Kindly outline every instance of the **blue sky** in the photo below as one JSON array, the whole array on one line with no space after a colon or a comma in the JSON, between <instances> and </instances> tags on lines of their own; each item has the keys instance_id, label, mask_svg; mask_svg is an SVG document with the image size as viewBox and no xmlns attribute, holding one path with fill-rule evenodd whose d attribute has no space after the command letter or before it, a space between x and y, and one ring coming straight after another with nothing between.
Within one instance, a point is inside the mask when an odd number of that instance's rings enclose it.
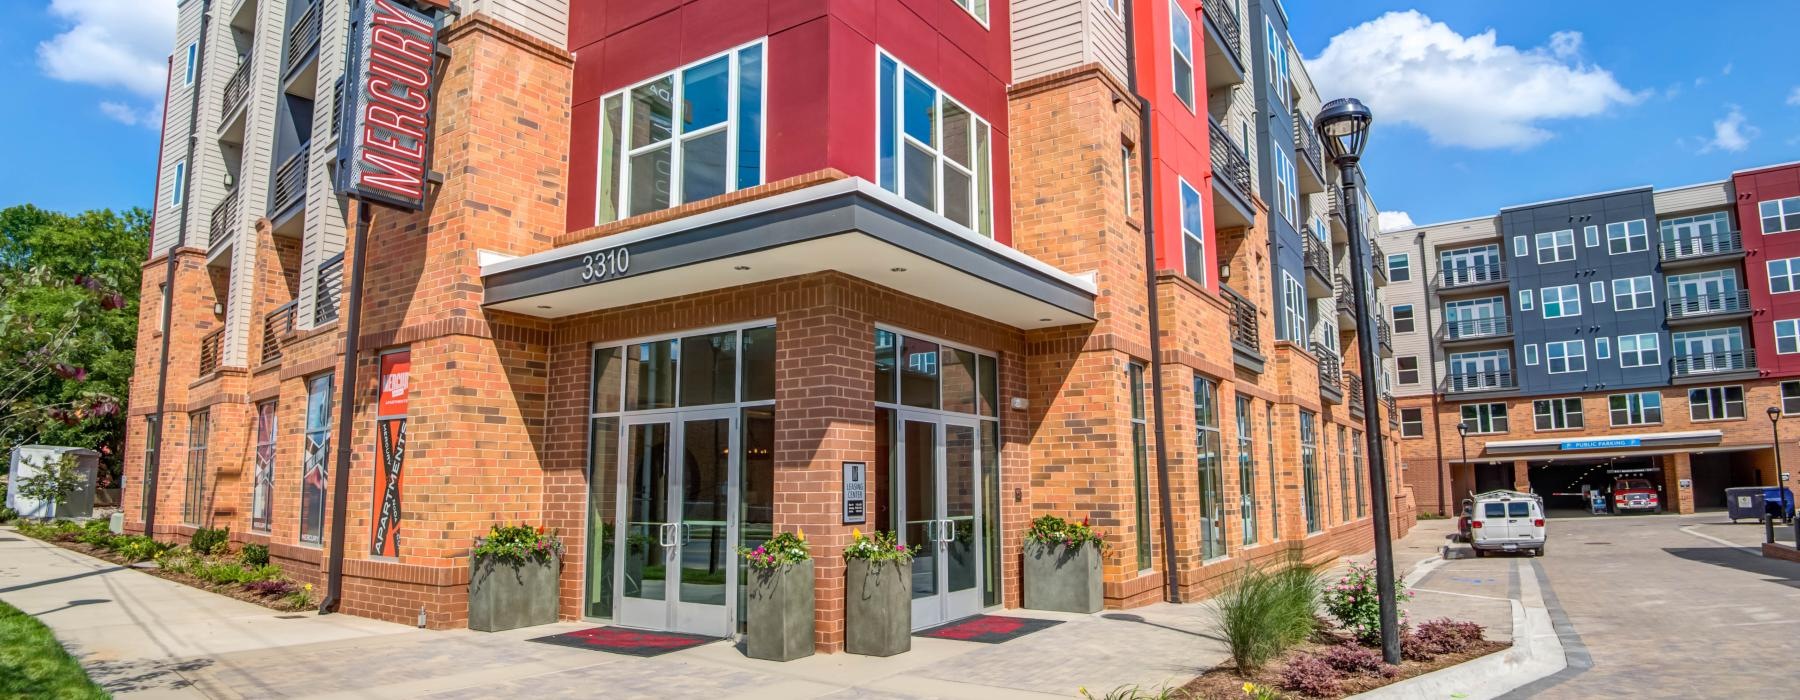
<instances>
[{"instance_id":1,"label":"blue sky","mask_svg":"<svg viewBox=\"0 0 1800 700\"><path fill-rule=\"evenodd\" d=\"M1667 186L1724 178L1734 169L1800 159L1800 74L1791 44L1793 27L1800 26L1800 2L1634 2L1286 0L1295 41L1325 95L1355 94L1376 110L1377 126L1365 163L1378 206L1423 223L1491 214L1501 206L1644 184ZM0 169L0 207L25 202L60 210L148 205L154 184L163 62L172 45L174 0L7 0L10 22L0 24L0 98L13 108L0 111L0 150L11 167Z\"/></svg>"}]
</instances>

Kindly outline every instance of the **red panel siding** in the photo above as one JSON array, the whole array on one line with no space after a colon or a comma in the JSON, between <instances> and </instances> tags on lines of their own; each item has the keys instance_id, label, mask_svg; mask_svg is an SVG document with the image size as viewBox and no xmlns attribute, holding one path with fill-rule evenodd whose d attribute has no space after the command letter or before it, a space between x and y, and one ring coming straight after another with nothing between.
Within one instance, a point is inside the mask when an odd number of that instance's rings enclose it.
<instances>
[{"instance_id":1,"label":"red panel siding","mask_svg":"<svg viewBox=\"0 0 1800 700\"><path fill-rule=\"evenodd\" d=\"M1764 236L1757 204L1763 201L1800 196L1800 163L1734 174L1734 186L1737 193L1737 219L1747 254L1745 261L1746 282L1755 312L1751 319L1751 334L1757 353L1757 363L1767 376L1800 376L1800 354L1777 355L1773 325L1777 320L1800 319L1800 293L1770 294L1767 261L1800 257L1800 232L1776 233Z\"/></svg>"},{"instance_id":2,"label":"red panel siding","mask_svg":"<svg viewBox=\"0 0 1800 700\"><path fill-rule=\"evenodd\" d=\"M1184 266L1177 176L1200 192L1204 215L1202 231L1206 253L1205 270L1206 288L1217 293L1217 244L1213 233L1212 186L1204 70L1204 24L1198 0L1144 0L1134 4L1137 33L1137 65L1139 89L1151 103L1151 157L1158 179L1150 204L1157 218L1157 269L1181 270ZM1175 95L1170 28L1172 5L1179 5L1187 15L1192 31L1195 107L1191 109Z\"/></svg>"}]
</instances>

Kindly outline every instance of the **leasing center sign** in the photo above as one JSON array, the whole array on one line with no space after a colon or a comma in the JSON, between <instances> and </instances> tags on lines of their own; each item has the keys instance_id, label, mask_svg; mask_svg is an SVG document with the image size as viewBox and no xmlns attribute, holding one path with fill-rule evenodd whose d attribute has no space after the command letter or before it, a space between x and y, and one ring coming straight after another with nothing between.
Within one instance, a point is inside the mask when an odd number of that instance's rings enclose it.
<instances>
[{"instance_id":1,"label":"leasing center sign","mask_svg":"<svg viewBox=\"0 0 1800 700\"><path fill-rule=\"evenodd\" d=\"M439 30L437 16L412 9L404 0L358 0L351 11L351 26L341 116L337 191L342 194L416 211L423 207L430 151L429 138L435 75L433 68Z\"/></svg>"}]
</instances>

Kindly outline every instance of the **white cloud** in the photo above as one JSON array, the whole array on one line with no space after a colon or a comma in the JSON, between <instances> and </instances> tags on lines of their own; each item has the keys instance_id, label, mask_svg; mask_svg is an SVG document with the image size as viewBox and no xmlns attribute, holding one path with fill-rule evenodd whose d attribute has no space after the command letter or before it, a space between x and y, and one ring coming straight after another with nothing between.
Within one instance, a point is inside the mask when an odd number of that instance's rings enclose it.
<instances>
[{"instance_id":1,"label":"white cloud","mask_svg":"<svg viewBox=\"0 0 1800 700\"><path fill-rule=\"evenodd\" d=\"M107 117L128 126L141 126L152 129L160 128L162 120L161 106L155 106L142 110L137 109L121 102L106 100L100 102L98 106L100 111Z\"/></svg>"},{"instance_id":2,"label":"white cloud","mask_svg":"<svg viewBox=\"0 0 1800 700\"><path fill-rule=\"evenodd\" d=\"M1721 75L1729 76L1732 72L1734 67L1734 63L1729 62L1723 66L1721 70Z\"/></svg>"},{"instance_id":3,"label":"white cloud","mask_svg":"<svg viewBox=\"0 0 1800 700\"><path fill-rule=\"evenodd\" d=\"M1718 150L1737 152L1745 150L1751 141L1760 135L1760 129L1748 123L1747 119L1737 105L1729 105L1727 115L1713 122L1713 137L1707 141L1701 149L1702 153Z\"/></svg>"},{"instance_id":4,"label":"white cloud","mask_svg":"<svg viewBox=\"0 0 1800 700\"><path fill-rule=\"evenodd\" d=\"M1786 99L1786 104L1793 106L1800 106L1800 87L1795 87Z\"/></svg>"},{"instance_id":5,"label":"white cloud","mask_svg":"<svg viewBox=\"0 0 1800 700\"><path fill-rule=\"evenodd\" d=\"M1646 96L1624 88L1608 70L1579 61L1581 35L1575 31L1554 33L1547 48L1522 49L1498 43L1493 29L1467 37L1417 11L1392 12L1336 35L1320 55L1307 61L1316 82L1332 97L1357 96L1370 105L1378 120L1389 119L1424 129L1435 143L1476 148L1526 147L1551 139L1552 133L1539 124L1546 120L1596 116L1616 105L1634 104Z\"/></svg>"},{"instance_id":6,"label":"white cloud","mask_svg":"<svg viewBox=\"0 0 1800 700\"><path fill-rule=\"evenodd\" d=\"M49 13L69 24L67 31L37 45L39 67L51 78L109 88L121 88L137 96L159 100L164 94L167 60L176 30L176 3L166 0L50 0Z\"/></svg>"},{"instance_id":7,"label":"white cloud","mask_svg":"<svg viewBox=\"0 0 1800 700\"><path fill-rule=\"evenodd\" d=\"M1414 222L1408 213L1404 211L1379 211L1378 216L1378 228L1384 232L1405 229L1415 226Z\"/></svg>"}]
</instances>

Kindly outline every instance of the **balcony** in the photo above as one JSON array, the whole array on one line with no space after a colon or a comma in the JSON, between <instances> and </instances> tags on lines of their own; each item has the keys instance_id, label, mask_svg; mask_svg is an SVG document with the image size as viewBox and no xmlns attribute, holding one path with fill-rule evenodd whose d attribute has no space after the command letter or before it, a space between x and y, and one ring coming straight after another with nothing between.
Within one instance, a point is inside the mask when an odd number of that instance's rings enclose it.
<instances>
[{"instance_id":1,"label":"balcony","mask_svg":"<svg viewBox=\"0 0 1800 700\"><path fill-rule=\"evenodd\" d=\"M1676 355L1671 360L1674 383L1691 383L1754 376L1757 372L1754 349L1730 351Z\"/></svg>"},{"instance_id":2,"label":"balcony","mask_svg":"<svg viewBox=\"0 0 1800 700\"><path fill-rule=\"evenodd\" d=\"M296 323L297 301L290 301L265 316L262 338L261 364L277 362L282 358L281 339L294 331Z\"/></svg>"},{"instance_id":3,"label":"balcony","mask_svg":"<svg viewBox=\"0 0 1800 700\"><path fill-rule=\"evenodd\" d=\"M1337 275L1335 287L1336 307L1340 328L1354 328L1356 323L1357 311L1352 285L1349 279L1342 275Z\"/></svg>"},{"instance_id":4,"label":"balcony","mask_svg":"<svg viewBox=\"0 0 1800 700\"><path fill-rule=\"evenodd\" d=\"M1510 369L1448 374L1440 385L1440 393L1448 395L1465 395L1509 391L1518 389L1516 377Z\"/></svg>"},{"instance_id":5,"label":"balcony","mask_svg":"<svg viewBox=\"0 0 1800 700\"><path fill-rule=\"evenodd\" d=\"M1214 176L1214 197L1215 227L1221 229L1249 227L1254 223L1254 209L1251 203L1253 173L1248 157L1243 150L1218 122L1209 116L1209 148Z\"/></svg>"},{"instance_id":6,"label":"balcony","mask_svg":"<svg viewBox=\"0 0 1800 700\"><path fill-rule=\"evenodd\" d=\"M1496 261L1485 265L1441 268L1437 274L1433 286L1441 293L1456 293L1482 291L1505 288L1508 283L1508 272L1503 262Z\"/></svg>"},{"instance_id":7,"label":"balcony","mask_svg":"<svg viewBox=\"0 0 1800 700\"><path fill-rule=\"evenodd\" d=\"M1293 116L1293 135L1296 151L1307 167L1300 169L1299 190L1301 194L1312 194L1324 191L1326 187L1326 175L1323 165L1322 146L1318 136L1311 123L1302 112L1296 111Z\"/></svg>"},{"instance_id":8,"label":"balcony","mask_svg":"<svg viewBox=\"0 0 1800 700\"><path fill-rule=\"evenodd\" d=\"M1318 362L1318 377L1320 382L1321 398L1327 403L1338 404L1343 402L1342 383L1342 360L1334 351L1323 344L1315 342L1310 349Z\"/></svg>"},{"instance_id":9,"label":"balcony","mask_svg":"<svg viewBox=\"0 0 1800 700\"><path fill-rule=\"evenodd\" d=\"M1510 339L1514 333L1508 315L1488 318L1474 318L1446 321L1438 332L1438 341L1445 346L1464 345Z\"/></svg>"},{"instance_id":10,"label":"balcony","mask_svg":"<svg viewBox=\"0 0 1800 700\"><path fill-rule=\"evenodd\" d=\"M1356 417L1362 417L1365 413L1366 403L1364 399L1362 378L1358 374L1351 372L1345 372L1345 386L1348 393L1348 403L1351 414Z\"/></svg>"},{"instance_id":11,"label":"balcony","mask_svg":"<svg viewBox=\"0 0 1800 700\"><path fill-rule=\"evenodd\" d=\"M221 363L225 327L220 327L202 338L199 356L199 376L205 377L218 371Z\"/></svg>"},{"instance_id":12,"label":"balcony","mask_svg":"<svg viewBox=\"0 0 1800 700\"><path fill-rule=\"evenodd\" d=\"M1390 280L1385 251L1377 244L1371 241L1371 260L1376 286L1386 286Z\"/></svg>"},{"instance_id":13,"label":"balcony","mask_svg":"<svg viewBox=\"0 0 1800 700\"><path fill-rule=\"evenodd\" d=\"M1671 326L1687 325L1695 323L1749 317L1753 311L1747 289L1733 292L1676 297L1668 299L1666 303L1666 319Z\"/></svg>"},{"instance_id":14,"label":"balcony","mask_svg":"<svg viewBox=\"0 0 1800 700\"><path fill-rule=\"evenodd\" d=\"M246 58L240 62L239 66L224 86L221 114L221 123L228 126L233 120L231 118L237 109L242 106L249 92L250 84L250 72L254 63Z\"/></svg>"},{"instance_id":15,"label":"balcony","mask_svg":"<svg viewBox=\"0 0 1800 700\"><path fill-rule=\"evenodd\" d=\"M1385 407L1389 424L1391 430L1398 430L1399 426L1399 417L1396 399L1392 393L1383 392L1381 399Z\"/></svg>"},{"instance_id":16,"label":"balcony","mask_svg":"<svg viewBox=\"0 0 1800 700\"><path fill-rule=\"evenodd\" d=\"M291 76L299 66L303 65L314 52L319 42L321 25L321 2L315 0L293 24L288 33L283 72L283 76Z\"/></svg>"},{"instance_id":17,"label":"balcony","mask_svg":"<svg viewBox=\"0 0 1800 700\"><path fill-rule=\"evenodd\" d=\"M210 221L208 246L209 251L219 248L234 235L241 220L241 192L233 188L213 210Z\"/></svg>"},{"instance_id":18,"label":"balcony","mask_svg":"<svg viewBox=\"0 0 1800 700\"><path fill-rule=\"evenodd\" d=\"M1300 233L1303 243L1303 254L1309 295L1315 297L1328 297L1332 295L1332 260L1329 244L1317 237L1311 227L1303 227Z\"/></svg>"},{"instance_id":19,"label":"balcony","mask_svg":"<svg viewBox=\"0 0 1800 700\"><path fill-rule=\"evenodd\" d=\"M1246 76L1242 28L1233 4L1225 0L1204 0L1202 8L1205 21L1205 52L1207 88L1209 92L1245 82Z\"/></svg>"},{"instance_id":20,"label":"balcony","mask_svg":"<svg viewBox=\"0 0 1800 700\"><path fill-rule=\"evenodd\" d=\"M1665 269L1678 268L1730 259L1743 258L1744 252L1740 231L1730 231L1707 235L1676 238L1666 238L1659 243L1659 256Z\"/></svg>"},{"instance_id":21,"label":"balcony","mask_svg":"<svg viewBox=\"0 0 1800 700\"><path fill-rule=\"evenodd\" d=\"M296 204L303 201L306 193L306 179L310 150L310 143L304 145L275 170L270 214L272 218L277 218Z\"/></svg>"},{"instance_id":22,"label":"balcony","mask_svg":"<svg viewBox=\"0 0 1800 700\"><path fill-rule=\"evenodd\" d=\"M1393 357L1392 328L1385 316L1378 314L1374 320L1375 329L1378 340L1378 352L1381 357L1389 358Z\"/></svg>"},{"instance_id":23,"label":"balcony","mask_svg":"<svg viewBox=\"0 0 1800 700\"><path fill-rule=\"evenodd\" d=\"M1332 240L1336 243L1347 243L1349 239L1348 226L1348 221L1344 205L1341 201L1340 188L1327 188L1328 205L1327 211Z\"/></svg>"},{"instance_id":24,"label":"balcony","mask_svg":"<svg viewBox=\"0 0 1800 700\"><path fill-rule=\"evenodd\" d=\"M1259 334L1259 324L1256 306L1228 286L1221 283L1220 287L1226 299L1230 304L1232 313L1229 319L1229 324L1235 365L1252 372L1261 373L1265 367L1265 357L1260 353Z\"/></svg>"},{"instance_id":25,"label":"balcony","mask_svg":"<svg viewBox=\"0 0 1800 700\"><path fill-rule=\"evenodd\" d=\"M319 266L316 280L315 325L322 325L336 320L339 316L340 299L343 282L343 254L339 253Z\"/></svg>"}]
</instances>

